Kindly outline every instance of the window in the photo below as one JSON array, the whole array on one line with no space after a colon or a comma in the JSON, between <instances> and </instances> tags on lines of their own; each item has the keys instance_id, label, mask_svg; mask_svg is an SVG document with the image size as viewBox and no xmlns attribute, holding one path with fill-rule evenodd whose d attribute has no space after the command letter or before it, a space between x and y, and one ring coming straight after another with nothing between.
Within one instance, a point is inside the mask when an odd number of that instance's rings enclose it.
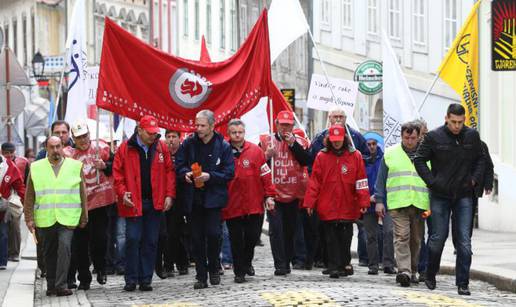
<instances>
[{"instance_id":1,"label":"window","mask_svg":"<svg viewBox=\"0 0 516 307\"><path fill-rule=\"evenodd\" d=\"M331 12L330 7L330 0L321 0L321 24L322 28L329 29L330 27L331 18L330 17Z\"/></svg>"},{"instance_id":2,"label":"window","mask_svg":"<svg viewBox=\"0 0 516 307\"><path fill-rule=\"evenodd\" d=\"M427 0L414 0L413 11L413 40L415 49L421 48L425 49L427 42L427 16L426 18L427 10Z\"/></svg>"},{"instance_id":3,"label":"window","mask_svg":"<svg viewBox=\"0 0 516 307\"><path fill-rule=\"evenodd\" d=\"M232 51L236 51L237 47L237 23L236 4L236 0L231 0L230 11L230 15L231 21L230 19L231 25L231 49Z\"/></svg>"},{"instance_id":4,"label":"window","mask_svg":"<svg viewBox=\"0 0 516 307\"><path fill-rule=\"evenodd\" d=\"M457 0L445 0L444 28L445 32L444 39L445 37L444 45L445 53L451 45L457 33L458 22L457 17L458 15Z\"/></svg>"},{"instance_id":5,"label":"window","mask_svg":"<svg viewBox=\"0 0 516 307\"><path fill-rule=\"evenodd\" d=\"M22 19L22 28L23 48L23 64L24 66L28 66L28 57L27 38L28 40L27 33L27 20L26 16L23 16Z\"/></svg>"},{"instance_id":6,"label":"window","mask_svg":"<svg viewBox=\"0 0 516 307\"><path fill-rule=\"evenodd\" d=\"M188 7L188 0L183 0L183 33L184 37L188 37L189 33L188 16L189 16Z\"/></svg>"},{"instance_id":7,"label":"window","mask_svg":"<svg viewBox=\"0 0 516 307\"><path fill-rule=\"evenodd\" d=\"M18 46L17 35L18 37L17 28L17 20L14 19L12 23L13 33L13 50L15 55L18 56Z\"/></svg>"},{"instance_id":8,"label":"window","mask_svg":"<svg viewBox=\"0 0 516 307\"><path fill-rule=\"evenodd\" d=\"M10 25L6 24L4 26L4 34L5 46L9 47L10 46L9 42L10 44L9 37L9 26Z\"/></svg>"},{"instance_id":9,"label":"window","mask_svg":"<svg viewBox=\"0 0 516 307\"><path fill-rule=\"evenodd\" d=\"M307 39L306 34L297 40L297 52L296 63L297 73L303 75L304 75L306 71L307 56L306 52L307 50Z\"/></svg>"},{"instance_id":10,"label":"window","mask_svg":"<svg viewBox=\"0 0 516 307\"><path fill-rule=\"evenodd\" d=\"M350 0L341 0L341 25L342 29L347 30L351 30L352 28L352 1Z\"/></svg>"},{"instance_id":11,"label":"window","mask_svg":"<svg viewBox=\"0 0 516 307\"><path fill-rule=\"evenodd\" d=\"M374 35L378 35L378 28L380 17L379 19L378 0L368 0L368 17L367 30L368 34Z\"/></svg>"},{"instance_id":12,"label":"window","mask_svg":"<svg viewBox=\"0 0 516 307\"><path fill-rule=\"evenodd\" d=\"M246 38L248 33L247 20L247 6L242 4L240 8L240 17L239 15L240 21L240 33L241 37L240 41L244 41Z\"/></svg>"},{"instance_id":13,"label":"window","mask_svg":"<svg viewBox=\"0 0 516 307\"><path fill-rule=\"evenodd\" d=\"M225 37L226 39L225 32L225 0L220 0L220 14L219 18L220 36L220 47L221 49L225 49L225 42L226 44Z\"/></svg>"},{"instance_id":14,"label":"window","mask_svg":"<svg viewBox=\"0 0 516 307\"><path fill-rule=\"evenodd\" d=\"M401 0L389 0L388 12L389 22L388 26L389 34L390 38L397 40L401 40Z\"/></svg>"},{"instance_id":15,"label":"window","mask_svg":"<svg viewBox=\"0 0 516 307\"><path fill-rule=\"evenodd\" d=\"M211 0L206 0L206 39L208 44L211 44L212 42L212 15L211 4Z\"/></svg>"},{"instance_id":16,"label":"window","mask_svg":"<svg viewBox=\"0 0 516 307\"><path fill-rule=\"evenodd\" d=\"M96 32L97 33L96 38L95 58L95 62L98 63L100 62L101 54L102 50L103 36L104 35L100 34L104 32L104 21L103 16L96 16L95 20ZM148 40L148 36L146 39Z\"/></svg>"},{"instance_id":17,"label":"window","mask_svg":"<svg viewBox=\"0 0 516 307\"><path fill-rule=\"evenodd\" d=\"M200 24L199 15L199 0L195 0L194 13L195 14L194 19L195 17L194 24L194 36L195 40L199 40L199 22Z\"/></svg>"},{"instance_id":18,"label":"window","mask_svg":"<svg viewBox=\"0 0 516 307\"><path fill-rule=\"evenodd\" d=\"M31 13L31 45L32 49L31 51L31 55L34 55L35 53L36 48L35 31L35 16L33 10Z\"/></svg>"}]
</instances>

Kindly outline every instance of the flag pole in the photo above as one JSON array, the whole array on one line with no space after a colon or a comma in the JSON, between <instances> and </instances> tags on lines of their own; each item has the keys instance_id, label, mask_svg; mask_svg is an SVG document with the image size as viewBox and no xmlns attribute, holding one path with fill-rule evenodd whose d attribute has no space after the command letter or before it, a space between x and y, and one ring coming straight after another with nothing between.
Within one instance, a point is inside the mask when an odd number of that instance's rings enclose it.
<instances>
[{"instance_id":1,"label":"flag pole","mask_svg":"<svg viewBox=\"0 0 516 307\"><path fill-rule=\"evenodd\" d=\"M114 137L113 132L114 122L113 113L111 112L109 112L109 125L110 132L109 130L110 136L110 149L113 154L114 152Z\"/></svg>"},{"instance_id":2,"label":"flag pole","mask_svg":"<svg viewBox=\"0 0 516 307\"><path fill-rule=\"evenodd\" d=\"M100 156L100 118L99 120L100 107L99 109L97 105L96 112L96 159L98 160ZM97 169L96 180L97 180L97 184L100 184L100 171L101 170Z\"/></svg>"},{"instance_id":3,"label":"flag pole","mask_svg":"<svg viewBox=\"0 0 516 307\"><path fill-rule=\"evenodd\" d=\"M318 58L319 58L320 63L327 82L329 86L330 84L329 76L327 72L325 67L324 62L321 57L319 51L312 33L311 29L308 27L307 29L315 50ZM352 147L356 149L356 147L354 143L347 125L343 125L346 130L347 135L348 135L351 142ZM330 86L329 87L332 97L336 102L337 100L336 96L334 93L333 88ZM350 114L351 117L354 114Z\"/></svg>"},{"instance_id":4,"label":"flag pole","mask_svg":"<svg viewBox=\"0 0 516 307\"><path fill-rule=\"evenodd\" d=\"M271 98L269 96L268 98L270 114L270 140L268 146L273 146L273 137L274 139L273 128L274 124L273 117L273 103ZM275 155L271 156L271 176L272 184L274 184L274 156Z\"/></svg>"},{"instance_id":5,"label":"flag pole","mask_svg":"<svg viewBox=\"0 0 516 307\"><path fill-rule=\"evenodd\" d=\"M420 113L431 91L435 85L437 81L438 80L440 75L440 71L439 71L434 78L432 83L428 90L427 90L423 99L419 107L418 112Z\"/></svg>"},{"instance_id":6,"label":"flag pole","mask_svg":"<svg viewBox=\"0 0 516 307\"><path fill-rule=\"evenodd\" d=\"M59 83L57 97L55 101L54 112L52 120L52 122L55 122L57 117L57 112L59 104L59 101L62 94L62 87L64 78L64 74L67 66L67 60L68 48L66 48L65 52L65 56L63 68L61 72L60 82ZM53 132L51 131L48 133L50 134Z\"/></svg>"}]
</instances>

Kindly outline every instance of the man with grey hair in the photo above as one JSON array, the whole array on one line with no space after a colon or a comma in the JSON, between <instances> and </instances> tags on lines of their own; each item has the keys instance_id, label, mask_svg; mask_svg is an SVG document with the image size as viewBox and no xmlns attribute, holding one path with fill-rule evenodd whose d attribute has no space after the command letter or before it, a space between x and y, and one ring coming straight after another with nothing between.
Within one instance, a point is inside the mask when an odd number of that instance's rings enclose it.
<instances>
[{"instance_id":1,"label":"man with grey hair","mask_svg":"<svg viewBox=\"0 0 516 307\"><path fill-rule=\"evenodd\" d=\"M219 261L221 230L221 210L226 206L228 199L228 183L233 178L235 169L231 147L220 134L214 131L215 120L214 113L209 110L203 110L197 113L195 120L196 132L187 138L181 145L176 155L176 173L178 181L185 183L183 192L185 209L190 215L193 252L196 265L197 281L194 285L194 289L200 289L207 288L208 272L211 286L220 284ZM197 169L196 165L200 166L200 170Z\"/></svg>"}]
</instances>

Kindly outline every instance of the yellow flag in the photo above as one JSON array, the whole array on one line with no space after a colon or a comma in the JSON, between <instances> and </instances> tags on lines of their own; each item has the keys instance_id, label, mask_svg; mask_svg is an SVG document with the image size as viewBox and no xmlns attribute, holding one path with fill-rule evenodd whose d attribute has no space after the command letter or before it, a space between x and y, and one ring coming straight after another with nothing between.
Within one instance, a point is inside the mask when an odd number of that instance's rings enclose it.
<instances>
[{"instance_id":1,"label":"yellow flag","mask_svg":"<svg viewBox=\"0 0 516 307\"><path fill-rule=\"evenodd\" d=\"M477 128L478 124L478 68L479 64L478 43L478 15L477 11L481 1L477 1L473 7L466 21L452 44L438 70L441 78L461 96L461 102L466 110L466 125L473 128Z\"/></svg>"}]
</instances>

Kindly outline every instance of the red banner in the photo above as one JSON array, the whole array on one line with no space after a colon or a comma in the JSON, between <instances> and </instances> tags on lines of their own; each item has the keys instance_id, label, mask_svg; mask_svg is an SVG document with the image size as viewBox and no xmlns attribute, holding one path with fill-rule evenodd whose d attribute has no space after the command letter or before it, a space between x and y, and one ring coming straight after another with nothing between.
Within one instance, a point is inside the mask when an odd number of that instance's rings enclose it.
<instances>
[{"instance_id":1,"label":"red banner","mask_svg":"<svg viewBox=\"0 0 516 307\"><path fill-rule=\"evenodd\" d=\"M256 105L261 97L270 95L271 78L269 37L267 23L267 11L264 10L247 39L238 51L226 61L214 63L206 63L187 60L167 54L146 44L110 20L106 17L97 96L97 105L102 108L136 120L145 115L152 115L157 118L161 127L183 131L195 131L194 119L197 112L203 109L209 109L215 113L217 127L223 125L233 118L237 118L249 111Z\"/></svg>"}]
</instances>

